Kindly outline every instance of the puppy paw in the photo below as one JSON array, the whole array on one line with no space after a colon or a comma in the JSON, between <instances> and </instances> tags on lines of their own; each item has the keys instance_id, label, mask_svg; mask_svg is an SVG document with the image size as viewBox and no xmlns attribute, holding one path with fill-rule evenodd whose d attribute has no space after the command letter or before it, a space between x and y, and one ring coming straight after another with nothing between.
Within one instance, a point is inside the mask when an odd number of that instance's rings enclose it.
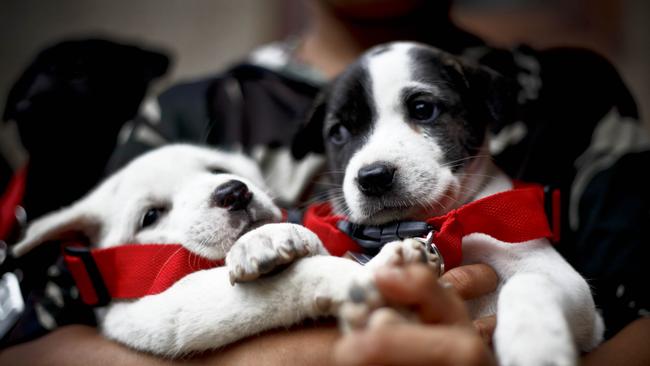
<instances>
[{"instance_id":1,"label":"puppy paw","mask_svg":"<svg viewBox=\"0 0 650 366\"><path fill-rule=\"evenodd\" d=\"M226 256L226 264L229 270L230 279L231 283L251 281L256 279L262 275L273 271L302 257L327 253L316 235L302 226L286 223L277 223L262 226L245 234L237 240Z\"/></svg>"},{"instance_id":2,"label":"puppy paw","mask_svg":"<svg viewBox=\"0 0 650 366\"><path fill-rule=\"evenodd\" d=\"M348 290L348 297L341 306L339 310L339 325L344 332L348 332L356 329L360 329L364 328L368 325L371 314L377 309L386 304L383 298L377 289L371 276L365 275L352 282Z\"/></svg>"},{"instance_id":3,"label":"puppy paw","mask_svg":"<svg viewBox=\"0 0 650 366\"><path fill-rule=\"evenodd\" d=\"M343 332L363 328L380 326L397 321L413 321L417 318L409 311L405 309L391 308L385 306L386 304L382 296L375 286L373 273L382 266L402 266L412 263L425 263L433 269L438 270L439 257L429 252L421 241L414 239L406 239L402 241L395 241L384 245L379 253L370 261L366 264L365 269L361 276L353 281L348 292L348 297L339 309L339 321Z\"/></svg>"},{"instance_id":4,"label":"puppy paw","mask_svg":"<svg viewBox=\"0 0 650 366\"><path fill-rule=\"evenodd\" d=\"M412 263L424 263L436 271L440 268L439 264L442 259L429 251L421 241L409 238L401 241L396 241L386 244L381 250L367 265L373 269L386 265L402 265Z\"/></svg>"},{"instance_id":5,"label":"puppy paw","mask_svg":"<svg viewBox=\"0 0 650 366\"><path fill-rule=\"evenodd\" d=\"M547 338L544 340L540 339L530 340L538 345L526 344L520 344L523 342L516 342L512 344L506 349L505 348L497 349L497 357L500 365L505 366L572 366L578 364L577 354L571 339L565 339L561 342L555 339Z\"/></svg>"},{"instance_id":6,"label":"puppy paw","mask_svg":"<svg viewBox=\"0 0 650 366\"><path fill-rule=\"evenodd\" d=\"M407 322L418 322L417 316L411 311L405 308L397 308L388 306L372 280L367 277L363 277L353 283L349 289L348 297L339 308L338 314L340 328L345 332L363 328L374 329L383 327L388 325Z\"/></svg>"}]
</instances>

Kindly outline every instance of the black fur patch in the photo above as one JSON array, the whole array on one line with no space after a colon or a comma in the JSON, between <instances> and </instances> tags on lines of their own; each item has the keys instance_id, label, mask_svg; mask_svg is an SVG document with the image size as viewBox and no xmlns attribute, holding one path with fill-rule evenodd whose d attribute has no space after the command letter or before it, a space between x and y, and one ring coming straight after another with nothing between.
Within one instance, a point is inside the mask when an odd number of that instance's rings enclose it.
<instances>
[{"instance_id":1,"label":"black fur patch","mask_svg":"<svg viewBox=\"0 0 650 366\"><path fill-rule=\"evenodd\" d=\"M441 91L436 102L441 110L439 117L433 123L422 126L427 134L435 137L445 153L445 161L452 166L452 171L457 171L470 161L469 157L476 155L484 141L487 125L492 118L488 113L485 103L488 99L480 91L475 89L471 78L464 73L463 66L449 55L429 48L414 48L409 52L412 59L410 67L413 79L421 83L434 86Z\"/></svg>"},{"instance_id":2,"label":"black fur patch","mask_svg":"<svg viewBox=\"0 0 650 366\"><path fill-rule=\"evenodd\" d=\"M327 106L323 132L328 160L332 171L342 171L353 154L365 143L366 137L371 132L372 126L377 117L376 109L373 102L371 81L367 71L360 62L350 68L338 78L330 91L330 98ZM339 145L333 144L329 139L329 130L338 123L342 123L351 135L346 143ZM343 174L334 174L334 183L341 184L343 179Z\"/></svg>"}]
</instances>

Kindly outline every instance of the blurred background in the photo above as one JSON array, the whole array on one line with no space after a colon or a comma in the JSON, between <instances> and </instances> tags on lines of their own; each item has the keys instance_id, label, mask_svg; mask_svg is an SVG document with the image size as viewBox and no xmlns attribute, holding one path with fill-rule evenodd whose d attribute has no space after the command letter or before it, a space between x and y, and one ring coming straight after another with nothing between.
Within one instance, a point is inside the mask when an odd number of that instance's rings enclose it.
<instances>
[{"instance_id":1,"label":"blurred background","mask_svg":"<svg viewBox=\"0 0 650 366\"><path fill-rule=\"evenodd\" d=\"M150 92L154 93L177 81L216 72L242 57L255 46L300 32L306 14L304 0L115 0L111 1L91 0L1 0L0 6L0 110L3 109L9 88L40 49L66 38L106 37L127 43L166 50L173 58L170 71L154 84ZM459 25L496 45L506 47L524 43L537 47L568 45L589 47L608 57L618 68L635 95L647 127L650 110L650 1L642 0L455 0L452 16ZM8 133L4 127L0 129L0 144L8 146Z\"/></svg>"}]
</instances>

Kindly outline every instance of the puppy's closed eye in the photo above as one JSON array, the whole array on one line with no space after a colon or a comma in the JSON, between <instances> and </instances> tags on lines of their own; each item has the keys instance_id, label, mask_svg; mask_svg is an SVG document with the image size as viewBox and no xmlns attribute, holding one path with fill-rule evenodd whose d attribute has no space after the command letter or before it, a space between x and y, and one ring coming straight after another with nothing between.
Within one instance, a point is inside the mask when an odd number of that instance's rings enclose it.
<instances>
[{"instance_id":1,"label":"puppy's closed eye","mask_svg":"<svg viewBox=\"0 0 650 366\"><path fill-rule=\"evenodd\" d=\"M213 174L227 174L230 173L226 170L222 168L218 167L207 167L208 171Z\"/></svg>"}]
</instances>

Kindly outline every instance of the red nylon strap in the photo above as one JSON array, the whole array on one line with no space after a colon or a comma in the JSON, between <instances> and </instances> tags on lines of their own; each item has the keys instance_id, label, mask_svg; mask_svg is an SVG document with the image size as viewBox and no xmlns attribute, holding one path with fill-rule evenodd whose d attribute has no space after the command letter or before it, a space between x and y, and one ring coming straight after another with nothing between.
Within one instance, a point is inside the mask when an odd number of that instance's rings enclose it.
<instances>
[{"instance_id":1,"label":"red nylon strap","mask_svg":"<svg viewBox=\"0 0 650 366\"><path fill-rule=\"evenodd\" d=\"M200 270L223 266L224 260L209 260L192 253L179 244L132 244L102 249L88 250L92 260L91 267L96 267L100 278L93 277L93 271L81 257L65 254L64 258L85 303L96 306L100 301L100 289L95 288L96 280L107 290L109 299L131 299L160 293L188 274ZM540 186L526 186L496 194L468 204L441 216L428 219L427 223L435 228L433 241L441 252L448 270L462 263L461 241L464 236L473 233L484 233L504 242L522 242L543 237L556 237L549 228L544 209L544 192ZM332 255L341 256L349 251L356 252L362 251L355 241L337 228L336 224L346 217L333 215L329 203L310 206L304 215L304 225L317 234Z\"/></svg>"},{"instance_id":2,"label":"red nylon strap","mask_svg":"<svg viewBox=\"0 0 650 366\"><path fill-rule=\"evenodd\" d=\"M14 174L3 194L0 198L0 240L8 241L13 232L16 230L17 225L16 210L17 206L21 204L24 197L27 177L27 167L26 165Z\"/></svg>"},{"instance_id":3,"label":"red nylon strap","mask_svg":"<svg viewBox=\"0 0 650 366\"><path fill-rule=\"evenodd\" d=\"M303 217L303 225L317 235L324 244L331 255L338 256L343 256L347 251L356 252L362 252L361 247L350 237L338 229L337 223L342 220L348 220L343 216L333 215L331 206L328 202L309 206Z\"/></svg>"},{"instance_id":4,"label":"red nylon strap","mask_svg":"<svg viewBox=\"0 0 650 366\"><path fill-rule=\"evenodd\" d=\"M516 184L518 188L486 197L463 206L444 215L427 219L427 223L434 227L433 241L440 251L444 259L446 269L454 268L462 263L462 238L472 233L483 233L504 242L517 243L545 237L550 238L554 237L547 220L544 207L544 192L541 187L534 185L526 185ZM333 215L330 205L325 203L310 207L305 214L304 225L318 235L332 255L341 256L348 251L360 252L361 248L348 236L336 227L337 222L346 218Z\"/></svg>"},{"instance_id":5,"label":"red nylon strap","mask_svg":"<svg viewBox=\"0 0 650 366\"><path fill-rule=\"evenodd\" d=\"M131 299L159 293L167 289L183 277L190 273L223 265L224 260L208 260L189 251L179 244L133 244L101 249L94 249L90 252L110 297L116 299ZM81 258L65 253L64 258L67 266L73 276L82 299L86 304L93 305L98 304L98 294L94 286L92 277Z\"/></svg>"}]
</instances>

